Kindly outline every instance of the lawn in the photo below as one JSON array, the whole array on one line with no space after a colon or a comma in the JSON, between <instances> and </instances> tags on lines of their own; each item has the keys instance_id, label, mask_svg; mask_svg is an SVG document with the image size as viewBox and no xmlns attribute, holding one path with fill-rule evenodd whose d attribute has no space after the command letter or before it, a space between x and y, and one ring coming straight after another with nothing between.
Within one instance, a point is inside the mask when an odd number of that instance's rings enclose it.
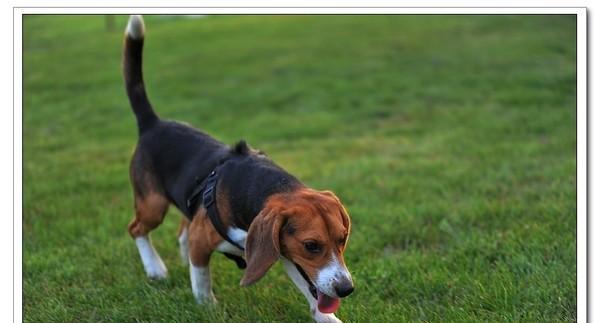
<instances>
[{"instance_id":1,"label":"lawn","mask_svg":"<svg viewBox=\"0 0 600 323\"><path fill-rule=\"evenodd\" d=\"M203 18L148 16L144 64L147 89L157 112L164 118L183 120L230 144L242 137L313 188L335 190L347 207L354 223L345 259L357 285L355 293L343 301L337 316L347 322L576 321L576 104L576 16L487 16L214 16ZM211 264L218 307L196 306L190 289L188 268L179 262L175 232L181 215L172 207L163 225L153 233L154 243L169 269L169 279L158 282L146 280L138 252L126 229L133 214L133 197L127 170L138 132L125 94L120 67L122 33L127 17L117 16L114 31L107 31L104 16L26 16L24 20L23 119L24 159L23 272L24 316L25 322L155 322L222 321L233 322L310 321L309 307L278 264L252 288L238 287L242 272L222 255L214 255Z\"/></svg>"}]
</instances>

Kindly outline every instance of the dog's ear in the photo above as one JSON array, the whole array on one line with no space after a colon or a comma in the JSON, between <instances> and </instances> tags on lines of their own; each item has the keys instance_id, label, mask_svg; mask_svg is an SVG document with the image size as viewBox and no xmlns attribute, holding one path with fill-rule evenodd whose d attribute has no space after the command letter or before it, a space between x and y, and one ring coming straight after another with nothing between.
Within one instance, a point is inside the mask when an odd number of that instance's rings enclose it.
<instances>
[{"instance_id":1,"label":"dog's ear","mask_svg":"<svg viewBox=\"0 0 600 323\"><path fill-rule=\"evenodd\" d=\"M348 234L350 233L351 223L350 217L349 216L344 206L340 203L341 213L343 226L346 228Z\"/></svg>"},{"instance_id":2,"label":"dog's ear","mask_svg":"<svg viewBox=\"0 0 600 323\"><path fill-rule=\"evenodd\" d=\"M284 216L272 209L265 208L257 216L250 225L246 241L246 245L245 254L247 265L244 275L240 283L241 286L247 286L255 282L264 276L268 270L278 259L280 255L280 231L284 222Z\"/></svg>"},{"instance_id":3,"label":"dog's ear","mask_svg":"<svg viewBox=\"0 0 600 323\"><path fill-rule=\"evenodd\" d=\"M330 191L321 191L320 193L334 199L340 211L340 212L342 223L344 227L348 232L349 234L351 225L351 221L346 209L345 208L338 197L332 192Z\"/></svg>"}]
</instances>

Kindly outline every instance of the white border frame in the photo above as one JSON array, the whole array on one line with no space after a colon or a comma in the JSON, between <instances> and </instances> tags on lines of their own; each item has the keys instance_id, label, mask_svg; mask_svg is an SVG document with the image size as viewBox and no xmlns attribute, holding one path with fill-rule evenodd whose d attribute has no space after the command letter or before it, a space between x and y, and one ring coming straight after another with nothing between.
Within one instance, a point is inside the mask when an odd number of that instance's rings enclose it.
<instances>
[{"instance_id":1,"label":"white border frame","mask_svg":"<svg viewBox=\"0 0 600 323\"><path fill-rule=\"evenodd\" d=\"M227 7L102 7L97 7L13 7L13 143L13 248L13 321L22 321L22 187L22 64L22 15L27 14L573 14L577 16L577 319L581 322L587 322L587 282L587 193L587 178L588 174L587 153L588 142L587 137L587 49L587 8L575 7L537 8L533 7L516 8L498 7L347 7ZM5 303L0 306L0 312L8 313L10 305Z\"/></svg>"},{"instance_id":2,"label":"white border frame","mask_svg":"<svg viewBox=\"0 0 600 323\"><path fill-rule=\"evenodd\" d=\"M514 8L508 7L440 7L436 8L422 7L300 7L201 7L134 7L100 7L87 7L83 8L71 7L15 7L15 14L118 14L122 15L131 14L572 14L585 17L586 9L577 7L551 7L547 8L525 7Z\"/></svg>"}]
</instances>

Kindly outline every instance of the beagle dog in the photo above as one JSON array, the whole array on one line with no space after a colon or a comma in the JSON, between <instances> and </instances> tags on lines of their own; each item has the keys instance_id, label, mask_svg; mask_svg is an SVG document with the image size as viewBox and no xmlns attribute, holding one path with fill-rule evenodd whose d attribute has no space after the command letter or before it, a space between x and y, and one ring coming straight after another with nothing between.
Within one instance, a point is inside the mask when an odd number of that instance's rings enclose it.
<instances>
[{"instance_id":1,"label":"beagle dog","mask_svg":"<svg viewBox=\"0 0 600 323\"><path fill-rule=\"evenodd\" d=\"M243 140L231 148L202 132L182 123L160 119L152 108L145 91L142 75L142 53L145 29L141 16L131 16L125 32L123 56L123 71L127 93L138 124L139 138L130 165L130 178L134 193L135 215L127 229L135 241L147 276L153 279L165 278L168 270L149 239L149 233L160 225L171 203L183 214L178 236L182 260L189 265L192 291L198 303L216 303L212 290L209 263L212 252L218 251L235 260L239 267L246 268L240 283L244 287L258 281L277 260L281 261L288 275L308 301L313 318L318 322L341 322L334 314L340 305L340 299L352 293L354 286L343 256L350 231L350 218L340 200L331 192L310 189L273 162L262 152L252 149Z\"/></svg>"}]
</instances>

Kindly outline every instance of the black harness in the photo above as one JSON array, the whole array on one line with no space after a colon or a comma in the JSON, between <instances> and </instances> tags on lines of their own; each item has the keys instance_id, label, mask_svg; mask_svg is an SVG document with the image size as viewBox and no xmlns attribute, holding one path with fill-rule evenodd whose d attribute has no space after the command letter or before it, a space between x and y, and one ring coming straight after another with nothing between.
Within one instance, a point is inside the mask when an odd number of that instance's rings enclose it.
<instances>
[{"instance_id":1,"label":"black harness","mask_svg":"<svg viewBox=\"0 0 600 323\"><path fill-rule=\"evenodd\" d=\"M216 188L218 180L218 174L216 170L213 170L205 180L203 185L199 185L192 193L189 199L187 200L188 208L193 205L195 200L197 200L201 192L202 194L202 201L208 216L216 230L224 239L239 249L244 250L244 248L230 238L227 233L224 225L221 220L216 204Z\"/></svg>"},{"instance_id":2,"label":"black harness","mask_svg":"<svg viewBox=\"0 0 600 323\"><path fill-rule=\"evenodd\" d=\"M216 187L218 180L218 175L216 170L213 170L205 180L204 183L195 180L198 184L186 202L190 214L194 214L197 209L199 195L202 195L202 203L206 210L207 215L217 232L221 237L239 249L244 251L244 248L230 238L227 233L225 227L220 218L216 204ZM245 261L242 257L228 253L222 253L228 258L234 261L239 269L245 269L247 265Z\"/></svg>"},{"instance_id":3,"label":"black harness","mask_svg":"<svg viewBox=\"0 0 600 323\"><path fill-rule=\"evenodd\" d=\"M206 210L207 215L218 234L225 240L233 245L237 248L243 251L246 249L228 236L227 231L220 217L216 203L216 188L219 178L217 169L214 169L203 182L196 179L197 185L185 203L192 217L199 206L198 200L201 195L202 197L202 203ZM293 262L295 266L301 275L309 285L309 291L316 300L317 296L316 288L302 268L297 263ZM236 262L236 265L241 269L245 269L247 265L245 260L242 257L228 253L222 253L228 258Z\"/></svg>"}]
</instances>

